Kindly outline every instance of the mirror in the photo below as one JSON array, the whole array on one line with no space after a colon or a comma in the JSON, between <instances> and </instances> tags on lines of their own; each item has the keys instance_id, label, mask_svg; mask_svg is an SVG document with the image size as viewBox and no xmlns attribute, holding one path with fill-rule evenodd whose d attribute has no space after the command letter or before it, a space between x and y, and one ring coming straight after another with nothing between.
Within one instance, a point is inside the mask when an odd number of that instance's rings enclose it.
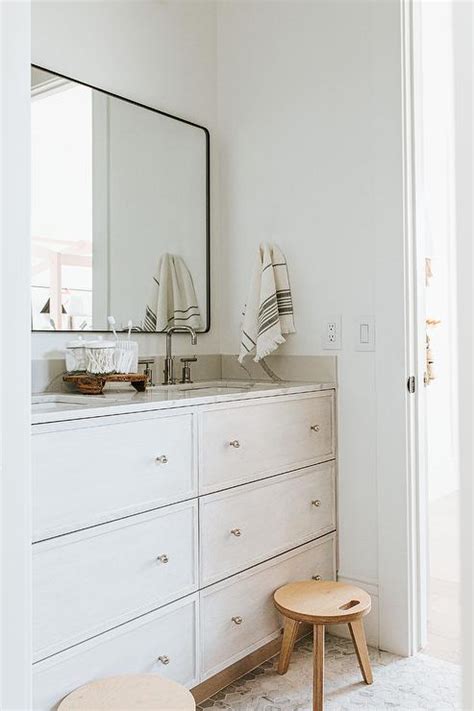
<instances>
[{"instance_id":1,"label":"mirror","mask_svg":"<svg viewBox=\"0 0 474 711\"><path fill-rule=\"evenodd\" d=\"M210 328L209 208L209 133L205 128L92 87L33 65L31 95L32 155L32 330L85 331L111 331L109 317L114 317L116 330L127 330L131 322L134 331L161 332L171 325L188 325L203 333Z\"/></svg>"}]
</instances>

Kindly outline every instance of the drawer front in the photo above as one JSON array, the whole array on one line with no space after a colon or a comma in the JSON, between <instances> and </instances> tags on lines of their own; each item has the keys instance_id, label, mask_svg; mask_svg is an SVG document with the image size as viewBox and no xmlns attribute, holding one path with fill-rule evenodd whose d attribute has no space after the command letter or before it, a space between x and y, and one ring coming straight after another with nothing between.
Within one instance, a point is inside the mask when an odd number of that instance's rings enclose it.
<instances>
[{"instance_id":1,"label":"drawer front","mask_svg":"<svg viewBox=\"0 0 474 711\"><path fill-rule=\"evenodd\" d=\"M193 440L193 422L191 414L170 417L146 416L130 419L126 416L96 418L92 424L83 422L51 431L51 426L33 426L32 449L33 483L33 512L34 540L38 540L106 521L194 496L197 489ZM157 462L157 457L166 458Z\"/></svg>"},{"instance_id":2,"label":"drawer front","mask_svg":"<svg viewBox=\"0 0 474 711\"><path fill-rule=\"evenodd\" d=\"M211 409L200 414L199 422L200 460L200 493L207 493L221 489L333 458L335 454L334 398L333 390L314 394L262 400L251 404L245 403L230 407Z\"/></svg>"},{"instance_id":3,"label":"drawer front","mask_svg":"<svg viewBox=\"0 0 474 711\"><path fill-rule=\"evenodd\" d=\"M200 500L200 536L201 586L210 584L336 529L335 494L335 468L333 462L329 462L203 497Z\"/></svg>"},{"instance_id":4,"label":"drawer front","mask_svg":"<svg viewBox=\"0 0 474 711\"><path fill-rule=\"evenodd\" d=\"M33 545L33 619L34 659L38 660L84 640L196 590L197 584L197 502L187 502L54 539Z\"/></svg>"},{"instance_id":5,"label":"drawer front","mask_svg":"<svg viewBox=\"0 0 474 711\"><path fill-rule=\"evenodd\" d=\"M107 676L136 673L158 673L190 688L198 683L197 657L198 641L197 594L149 614L46 660L33 665L33 711L51 711L64 696L85 683Z\"/></svg>"},{"instance_id":6,"label":"drawer front","mask_svg":"<svg viewBox=\"0 0 474 711\"><path fill-rule=\"evenodd\" d=\"M268 642L279 634L281 626L281 619L274 607L272 599L273 593L277 588L291 581L311 578L314 575L320 575L324 579L333 579L335 575L335 534L330 534L324 538L283 555L242 574L200 592L201 639L202 643L202 679L208 678Z\"/></svg>"}]
</instances>

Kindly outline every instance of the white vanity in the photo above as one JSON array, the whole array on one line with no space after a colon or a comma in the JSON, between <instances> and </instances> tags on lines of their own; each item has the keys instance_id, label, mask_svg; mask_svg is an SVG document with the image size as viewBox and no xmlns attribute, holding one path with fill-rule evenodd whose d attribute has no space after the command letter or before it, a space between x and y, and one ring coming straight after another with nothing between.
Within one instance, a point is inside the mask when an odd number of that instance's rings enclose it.
<instances>
[{"instance_id":1,"label":"white vanity","mask_svg":"<svg viewBox=\"0 0 474 711\"><path fill-rule=\"evenodd\" d=\"M34 406L32 439L34 530L33 560L34 670L34 709L52 709L65 694L93 678L127 672L157 672L193 688L279 636L282 624L272 605L272 591L289 580L314 577L333 578L336 572L336 461L335 388L333 384L268 384L154 388L142 394L113 393L97 398L46 398Z\"/></svg>"}]
</instances>

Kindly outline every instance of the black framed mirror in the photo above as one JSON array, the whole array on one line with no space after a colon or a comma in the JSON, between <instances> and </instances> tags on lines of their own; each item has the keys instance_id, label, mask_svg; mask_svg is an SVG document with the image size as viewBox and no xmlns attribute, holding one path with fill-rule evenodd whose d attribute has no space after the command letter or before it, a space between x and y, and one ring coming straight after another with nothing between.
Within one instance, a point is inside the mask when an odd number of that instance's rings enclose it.
<instances>
[{"instance_id":1,"label":"black framed mirror","mask_svg":"<svg viewBox=\"0 0 474 711\"><path fill-rule=\"evenodd\" d=\"M170 325L191 325L198 333L210 330L210 140L208 128L100 89L33 64L31 74L32 174L32 330L37 331L111 331L111 322L117 331L163 332Z\"/></svg>"}]
</instances>

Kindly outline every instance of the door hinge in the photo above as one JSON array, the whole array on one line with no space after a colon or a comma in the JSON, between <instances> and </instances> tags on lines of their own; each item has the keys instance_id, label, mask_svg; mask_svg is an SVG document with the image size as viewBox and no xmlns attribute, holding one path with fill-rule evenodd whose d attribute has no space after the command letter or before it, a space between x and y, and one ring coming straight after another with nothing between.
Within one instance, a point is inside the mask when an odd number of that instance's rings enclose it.
<instances>
[{"instance_id":1,"label":"door hinge","mask_svg":"<svg viewBox=\"0 0 474 711\"><path fill-rule=\"evenodd\" d=\"M414 394L416 391L416 377L411 375L408 379L407 383L407 387L410 394Z\"/></svg>"}]
</instances>

